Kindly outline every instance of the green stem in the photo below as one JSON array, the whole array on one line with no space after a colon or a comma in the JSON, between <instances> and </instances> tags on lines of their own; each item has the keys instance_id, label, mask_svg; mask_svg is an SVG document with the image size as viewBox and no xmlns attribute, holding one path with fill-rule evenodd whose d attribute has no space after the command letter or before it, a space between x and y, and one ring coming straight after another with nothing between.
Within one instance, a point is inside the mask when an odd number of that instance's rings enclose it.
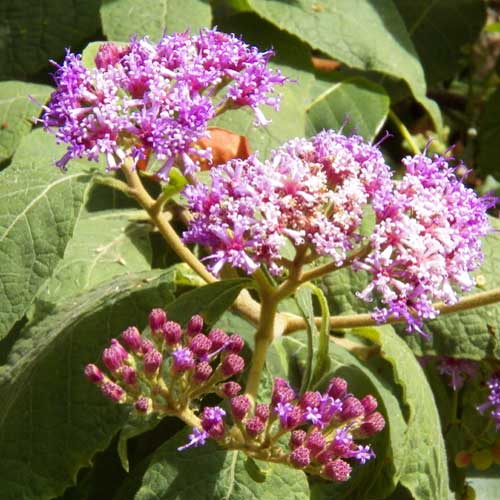
<instances>
[{"instance_id":1,"label":"green stem","mask_svg":"<svg viewBox=\"0 0 500 500\"><path fill-rule=\"evenodd\" d=\"M395 113L391 108L389 111L389 118L391 119L401 135L407 142L413 154L422 154L419 148L416 144L411 134L407 128L404 124Z\"/></svg>"}]
</instances>

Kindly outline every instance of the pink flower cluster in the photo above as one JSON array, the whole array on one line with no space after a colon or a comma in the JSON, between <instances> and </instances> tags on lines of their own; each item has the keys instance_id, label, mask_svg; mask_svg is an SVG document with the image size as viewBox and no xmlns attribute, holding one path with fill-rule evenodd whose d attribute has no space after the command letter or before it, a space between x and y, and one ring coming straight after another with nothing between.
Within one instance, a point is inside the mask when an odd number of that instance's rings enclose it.
<instances>
[{"instance_id":1,"label":"pink flower cluster","mask_svg":"<svg viewBox=\"0 0 500 500\"><path fill-rule=\"evenodd\" d=\"M273 95L275 85L281 85L289 80L278 71L269 70L268 63L273 51L262 53L231 35L206 29L193 36L186 32L165 36L155 45L148 38L133 39L126 45L102 44L95 58L96 67L92 69L85 67L80 56L68 52L62 65L58 66L54 77L57 87L43 113L41 121L47 130L53 131L59 142L68 144L68 151L56 164L64 169L72 158L85 158L96 161L105 154L109 170L119 168L127 156L143 160L152 151L163 164L157 176L167 181L170 168L176 162L189 173L197 169L199 158L210 159L211 150L203 150L195 145L196 141L208 135L207 124L219 111L248 106L254 111L258 125L267 123L259 106L268 105L278 109L279 97Z\"/></svg>"},{"instance_id":2,"label":"pink flower cluster","mask_svg":"<svg viewBox=\"0 0 500 500\"><path fill-rule=\"evenodd\" d=\"M358 136L347 137L332 131L325 131L309 140L299 139L290 141L272 153L270 160L263 162L254 156L246 160L235 160L211 170L211 185L198 184L186 187L185 194L194 217L189 228L183 235L185 241L200 243L211 247L210 268L216 275L226 263L252 273L262 264L266 264L274 274L279 272L280 250L287 239L295 245L311 245L317 254L331 256L340 266L348 253L361 239L359 231L364 209L378 191L390 189L390 172L379 150Z\"/></svg>"},{"instance_id":3,"label":"pink flower cluster","mask_svg":"<svg viewBox=\"0 0 500 500\"><path fill-rule=\"evenodd\" d=\"M490 197L479 197L455 176L454 169L450 166L451 158L435 155L432 159L422 154L402 160L407 172L402 179L394 182L392 190L379 192L374 204L376 216L376 225L370 239L371 253L356 264L356 268L368 271L372 276L372 282L358 295L365 300L371 300L373 293L377 292L385 306L376 310L375 318L382 323L390 316L403 319L407 322L408 330L424 333L421 328L424 320L435 318L438 314L432 303L440 300L447 304L454 304L458 299L455 287L464 291L470 290L475 283L469 273L480 266L483 258L480 238L486 235L491 229L486 212L496 201Z\"/></svg>"},{"instance_id":4,"label":"pink flower cluster","mask_svg":"<svg viewBox=\"0 0 500 500\"><path fill-rule=\"evenodd\" d=\"M305 392L300 398L285 380L276 378L270 404L260 403L253 407L248 396L238 395L231 398L229 404L233 422L240 430L244 437L246 444L245 450L257 457L260 450L268 450L270 460L285 463L331 480L341 482L349 479L352 468L352 459L362 464L376 456L370 446L357 444L354 439L363 439L375 435L385 427L385 420L381 413L377 412L377 400L369 394L360 400L348 392L348 384L344 379L337 377L332 379L325 393ZM189 437L189 442L178 449L183 450L191 446L200 446L210 437L231 447L231 433L226 420L227 412L221 407L204 407L201 418L201 429L195 429ZM283 448L279 438L290 432L288 449Z\"/></svg>"},{"instance_id":5,"label":"pink flower cluster","mask_svg":"<svg viewBox=\"0 0 500 500\"><path fill-rule=\"evenodd\" d=\"M239 354L244 345L242 337L238 335L229 335L219 329L213 329L206 336L203 332L203 318L198 315L192 316L184 332L179 324L173 321L168 321L166 313L161 309L153 309L148 317L152 338L145 338L134 325L128 328L121 334L121 341L112 338L110 346L102 352L102 361L108 371L108 376L94 364L88 364L85 368L85 374L88 379L99 386L104 396L118 403L131 403L139 413L164 413L181 409L181 405L187 405L191 399L212 392L225 396L241 389L235 382L223 382L231 377L242 372L245 366L244 360Z\"/></svg>"}]
</instances>

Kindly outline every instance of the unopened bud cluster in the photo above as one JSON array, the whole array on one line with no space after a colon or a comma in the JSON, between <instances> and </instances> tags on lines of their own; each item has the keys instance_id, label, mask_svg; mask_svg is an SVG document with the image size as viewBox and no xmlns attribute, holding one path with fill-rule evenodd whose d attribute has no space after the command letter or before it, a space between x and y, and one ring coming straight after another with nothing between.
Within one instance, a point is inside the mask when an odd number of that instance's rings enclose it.
<instances>
[{"instance_id":1,"label":"unopened bud cluster","mask_svg":"<svg viewBox=\"0 0 500 500\"><path fill-rule=\"evenodd\" d=\"M107 370L107 375L94 364L88 364L85 369L85 375L92 382L99 386L103 395L115 402L133 404L137 412L144 414L152 413L175 414L188 407L191 400L211 392L216 392L223 396L239 392L240 386L234 382L224 382L231 377L242 372L245 366L244 359L238 354L244 346L243 339L238 335L229 335L219 329L213 329L207 335L203 333L203 318L198 315L193 316L184 331L179 323L168 320L166 313L161 309L153 309L149 315L150 337L143 335L134 325L122 332L120 340L112 339L109 347L102 352L102 361Z\"/></svg>"},{"instance_id":2,"label":"unopened bud cluster","mask_svg":"<svg viewBox=\"0 0 500 500\"><path fill-rule=\"evenodd\" d=\"M194 429L187 444L178 449L202 445L209 438L216 439L223 447L241 449L250 456L272 462L284 463L332 481L342 482L349 480L353 462L364 463L375 456L370 446L358 444L356 440L371 437L385 428L385 419L377 410L377 400L369 394L360 400L348 392L348 384L343 378L333 378L324 393L310 391L298 396L286 380L276 378L270 404L261 403L254 406L246 395L229 395L229 407L227 411L220 406L205 407L201 416L201 429ZM232 424L228 422L229 413L232 418Z\"/></svg>"}]
</instances>

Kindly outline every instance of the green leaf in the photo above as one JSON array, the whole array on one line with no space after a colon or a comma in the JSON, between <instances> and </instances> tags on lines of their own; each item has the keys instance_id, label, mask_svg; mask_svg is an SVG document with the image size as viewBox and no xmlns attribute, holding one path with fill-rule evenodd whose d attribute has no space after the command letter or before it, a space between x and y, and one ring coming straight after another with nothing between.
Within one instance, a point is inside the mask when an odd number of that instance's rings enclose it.
<instances>
[{"instance_id":1,"label":"green leaf","mask_svg":"<svg viewBox=\"0 0 500 500\"><path fill-rule=\"evenodd\" d=\"M160 39L164 32L172 33L177 32L183 32L188 29L193 33L204 27L211 26L211 9L207 0L104 0L100 10L104 34L111 40L127 41L133 35L142 36L146 35L155 40Z\"/></svg>"},{"instance_id":2,"label":"green leaf","mask_svg":"<svg viewBox=\"0 0 500 500\"><path fill-rule=\"evenodd\" d=\"M0 174L0 253L5 263L0 270L0 338L6 335L14 323L21 318L44 282L48 279L63 256L66 247L71 237L89 186L90 175L83 167L87 167L88 162L73 162L70 170L66 175L52 165L53 158L59 155L61 148L55 146L54 139L39 129L23 139L9 167Z\"/></svg>"},{"instance_id":3,"label":"green leaf","mask_svg":"<svg viewBox=\"0 0 500 500\"><path fill-rule=\"evenodd\" d=\"M359 0L354 3L350 0L339 0L332 2L309 0L296 0L292 2L285 2L278 0L247 0L251 7L261 16L283 30L293 34L314 48L354 68L373 71L404 80L411 90L415 98L429 113L438 129L442 127L440 111L436 104L426 97L426 85L424 73L411 39L393 0Z\"/></svg>"},{"instance_id":4,"label":"green leaf","mask_svg":"<svg viewBox=\"0 0 500 500\"><path fill-rule=\"evenodd\" d=\"M16 149L22 137L29 133L33 124L32 121L33 117L38 116L41 110L40 106L29 99L31 97L43 105L47 100L52 89L51 87L45 85L21 82L19 81L8 81L4 82L0 82L0 162L10 158Z\"/></svg>"},{"instance_id":5,"label":"green leaf","mask_svg":"<svg viewBox=\"0 0 500 500\"><path fill-rule=\"evenodd\" d=\"M12 347L6 364L0 368L0 398L2 402L0 410L0 498L17 498L43 500L55 497L75 481L78 469L89 465L92 457L97 451L105 449L113 436L127 420L127 411L124 407L112 404L101 395L99 390L84 378L83 369L86 363L96 361L109 339L131 324L141 327L146 323L150 308L163 306L173 297L172 272L156 271L118 278L88 293L67 302L37 324L26 329Z\"/></svg>"},{"instance_id":6,"label":"green leaf","mask_svg":"<svg viewBox=\"0 0 500 500\"><path fill-rule=\"evenodd\" d=\"M241 290L252 286L253 280L246 278L224 280L209 284L183 294L174 301L169 303L166 308L170 320L176 321L182 324L186 324L190 317L196 314L201 314L208 324L212 324L231 306Z\"/></svg>"},{"instance_id":7,"label":"green leaf","mask_svg":"<svg viewBox=\"0 0 500 500\"><path fill-rule=\"evenodd\" d=\"M397 335L390 326L375 328L362 328L353 330L354 334L370 340L380 346L380 355L392 365L395 379L403 390L402 401L408 409L406 459L401 471L400 483L409 490L415 499L428 498L439 500L448 500L449 496L447 461L439 417L433 394L421 367L411 351L401 338Z\"/></svg>"},{"instance_id":8,"label":"green leaf","mask_svg":"<svg viewBox=\"0 0 500 500\"><path fill-rule=\"evenodd\" d=\"M479 149L479 153L478 164L481 174L485 176L489 174L500 180L500 169L499 165L500 151L500 142L498 139L500 132L500 86L491 95L488 100L484 105L480 123L478 139Z\"/></svg>"},{"instance_id":9,"label":"green leaf","mask_svg":"<svg viewBox=\"0 0 500 500\"><path fill-rule=\"evenodd\" d=\"M257 461L249 464L245 455L240 452L224 450L210 440L202 447L179 452L176 448L187 441L186 432L181 432L163 445L156 451L147 471L144 476L141 487L135 496L134 500L163 500L178 499L203 500L276 500L280 498L303 500L309 500L309 490L305 474L298 470L279 464L262 464Z\"/></svg>"},{"instance_id":10,"label":"green leaf","mask_svg":"<svg viewBox=\"0 0 500 500\"><path fill-rule=\"evenodd\" d=\"M344 133L354 130L369 141L373 140L385 122L389 111L390 101L389 97L382 86L360 77L351 77L335 81L333 77L327 78L319 75L313 88L313 100L307 108L307 134L312 135L324 129L339 129L345 124Z\"/></svg>"},{"instance_id":11,"label":"green leaf","mask_svg":"<svg viewBox=\"0 0 500 500\"><path fill-rule=\"evenodd\" d=\"M48 60L53 59L57 60L63 57L65 47L76 47L99 31L100 26L98 14L100 0L73 0L69 3L65 0L45 0L40 2L29 0L17 0L13 2L0 2L0 79L5 79L30 76L48 66Z\"/></svg>"},{"instance_id":12,"label":"green leaf","mask_svg":"<svg viewBox=\"0 0 500 500\"><path fill-rule=\"evenodd\" d=\"M456 313L441 315L436 319L425 324L425 331L431 333L431 338L428 340L418 335L403 334L404 325L398 325L396 329L404 335L404 339L417 355L442 355L479 360L489 357L500 359L500 303ZM476 293L500 287L500 276L498 272L500 259L498 251L500 243L500 232L492 232L483 239L483 251L485 255L485 259L480 269L474 273L479 281L484 282L484 286L474 288L470 293ZM500 222L496 219L490 218L491 225L496 230L500 229Z\"/></svg>"},{"instance_id":13,"label":"green leaf","mask_svg":"<svg viewBox=\"0 0 500 500\"><path fill-rule=\"evenodd\" d=\"M74 231L74 235L67 248L63 259L56 268L52 277L37 298L37 302L56 304L64 299L88 290L121 274L151 270L152 251L149 236L150 229L147 224L134 222L131 217L136 214L136 210L110 210L98 212L84 212L77 224Z\"/></svg>"},{"instance_id":14,"label":"green leaf","mask_svg":"<svg viewBox=\"0 0 500 500\"><path fill-rule=\"evenodd\" d=\"M395 4L406 25L408 31L425 71L428 85L453 77L460 67L464 46L472 44L479 35L486 19L486 3L476 0L395 0Z\"/></svg>"},{"instance_id":15,"label":"green leaf","mask_svg":"<svg viewBox=\"0 0 500 500\"><path fill-rule=\"evenodd\" d=\"M245 42L257 46L261 50L273 49L276 55L271 59L270 66L282 71L284 75L296 81L277 88L277 92L282 95L280 110L276 111L266 106L262 106L262 110L267 119L273 120L267 127L254 127L254 114L247 109L226 112L215 120L212 125L228 129L234 132L248 137L252 151L258 150L264 159L270 151L289 139L304 136L306 132L306 109L309 99L309 89L314 80L312 73L313 69L310 60L310 52L308 47L295 37L280 31L270 24L251 14L241 14L222 21L218 26L222 30L240 35Z\"/></svg>"}]
</instances>

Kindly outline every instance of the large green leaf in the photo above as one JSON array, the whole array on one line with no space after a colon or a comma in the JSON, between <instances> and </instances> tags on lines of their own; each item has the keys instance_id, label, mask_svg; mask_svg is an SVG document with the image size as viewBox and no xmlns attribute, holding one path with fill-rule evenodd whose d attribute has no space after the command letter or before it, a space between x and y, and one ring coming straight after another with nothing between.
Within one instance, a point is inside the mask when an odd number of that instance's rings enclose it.
<instances>
[{"instance_id":1,"label":"large green leaf","mask_svg":"<svg viewBox=\"0 0 500 500\"><path fill-rule=\"evenodd\" d=\"M313 47L353 68L375 71L404 80L411 90L416 100L426 108L438 128L442 125L438 106L426 97L426 85L424 73L411 39L393 0L339 0L327 2L318 2L314 0L295 0L291 3L278 0L247 0L251 7L261 16L270 21L281 29L295 35Z\"/></svg>"},{"instance_id":2,"label":"large green leaf","mask_svg":"<svg viewBox=\"0 0 500 500\"><path fill-rule=\"evenodd\" d=\"M136 214L137 210L110 210L98 212L85 212L76 225L73 238L68 245L64 257L55 270L52 278L37 297L37 301L46 302L54 304L66 298L83 292L118 275L150 270L152 253L149 237L149 228L147 224L134 222L131 218Z\"/></svg>"},{"instance_id":3,"label":"large green leaf","mask_svg":"<svg viewBox=\"0 0 500 500\"><path fill-rule=\"evenodd\" d=\"M29 76L48 66L48 59L59 59L63 56L65 47L74 47L98 32L100 27L98 11L100 0L73 0L69 2L65 0L17 0L0 2L0 79L4 79Z\"/></svg>"},{"instance_id":4,"label":"large green leaf","mask_svg":"<svg viewBox=\"0 0 500 500\"><path fill-rule=\"evenodd\" d=\"M389 111L390 101L389 97L382 86L360 77L352 77L334 82L326 79L317 79L313 89L314 97L307 109L307 134L312 135L324 129L333 129L337 130L348 120L344 132L352 130L369 140L373 140L376 135L380 130L386 119Z\"/></svg>"},{"instance_id":5,"label":"large green leaf","mask_svg":"<svg viewBox=\"0 0 500 500\"><path fill-rule=\"evenodd\" d=\"M273 122L265 127L255 127L253 113L247 109L226 112L214 121L215 125L248 137L252 150L258 150L264 158L270 151L289 139L304 136L306 132L306 108L309 102L309 90L314 80L310 58L309 48L297 38L280 31L275 27L252 14L242 14L220 23L219 28L227 32L233 32L242 36L244 41L257 46L262 50L267 50L272 47L276 54L271 60L271 67L279 69L287 76L296 81L275 90L282 95L280 110L276 111L266 106L262 106L263 114Z\"/></svg>"},{"instance_id":6,"label":"large green leaf","mask_svg":"<svg viewBox=\"0 0 500 500\"><path fill-rule=\"evenodd\" d=\"M90 175L85 169L87 162L73 162L69 172L64 174L52 164L54 158L60 155L62 148L55 146L54 139L39 129L23 139L9 167L0 174L0 252L3 264L0 270L0 338L6 335L14 323L21 318L41 286L50 276L63 255L67 244L71 237L89 186Z\"/></svg>"},{"instance_id":7,"label":"large green leaf","mask_svg":"<svg viewBox=\"0 0 500 500\"><path fill-rule=\"evenodd\" d=\"M46 102L51 91L51 87L44 85L14 81L8 81L4 82L0 82L0 162L10 158L16 149L22 137L31 131L33 117L38 116L41 110L39 105L32 101L30 97L42 104Z\"/></svg>"},{"instance_id":8,"label":"large green leaf","mask_svg":"<svg viewBox=\"0 0 500 500\"><path fill-rule=\"evenodd\" d=\"M126 327L133 323L141 327L147 322L148 311L153 307L163 306L173 297L172 272L157 271L121 277L64 304L36 325L26 329L12 347L6 364L0 368L0 397L2 404L0 411L0 498L7 500L27 499L42 500L55 497L76 479L77 470L89 465L93 455L106 447L113 435L127 419L127 410L111 403L82 375L85 363L95 361L111 337L116 336Z\"/></svg>"},{"instance_id":9,"label":"large green leaf","mask_svg":"<svg viewBox=\"0 0 500 500\"><path fill-rule=\"evenodd\" d=\"M164 33L183 32L189 29L193 32L197 32L200 28L210 26L211 22L211 10L208 0L104 0L100 10L104 34L111 40L126 41L133 35L142 36L146 35L157 41Z\"/></svg>"},{"instance_id":10,"label":"large green leaf","mask_svg":"<svg viewBox=\"0 0 500 500\"><path fill-rule=\"evenodd\" d=\"M191 449L180 452L176 448L186 442L186 432L182 432L160 447L155 454L143 478L141 487L135 496L135 500L274 500L280 499L309 500L309 490L305 474L298 470L279 464L263 464L263 472L258 467L259 462L249 461L242 452L222 450L212 440L200 448Z\"/></svg>"},{"instance_id":11,"label":"large green leaf","mask_svg":"<svg viewBox=\"0 0 500 500\"><path fill-rule=\"evenodd\" d=\"M479 140L479 154L478 163L481 174L485 175L489 174L493 176L497 179L500 179L500 142L498 139L500 132L500 87L498 87L485 104L480 124L478 142Z\"/></svg>"},{"instance_id":12,"label":"large green leaf","mask_svg":"<svg viewBox=\"0 0 500 500\"><path fill-rule=\"evenodd\" d=\"M353 330L354 334L370 340L380 346L380 355L392 365L395 379L402 389L402 402L407 407L408 413L407 422L408 428L406 436L407 441L405 462L401 470L400 481L402 485L410 491L415 499L431 498L437 500L448 500L449 495L447 461L446 454L439 417L433 394L420 365L409 348L390 326L379 328L365 328Z\"/></svg>"},{"instance_id":13,"label":"large green leaf","mask_svg":"<svg viewBox=\"0 0 500 500\"><path fill-rule=\"evenodd\" d=\"M443 355L480 360L486 357L493 357L500 358L500 303L458 313L441 315L435 320L427 322L425 326L425 331L431 333L431 338L428 340L418 335L404 335L404 339L417 355ZM483 291L500 287L500 277L498 272L500 259L498 251L500 243L500 232L492 232L483 239L483 248L485 259L482 266L475 274L485 284L480 288L474 288L471 293ZM500 229L500 222L496 219L490 218L491 224L496 230ZM403 332L404 328L398 324L398 331Z\"/></svg>"},{"instance_id":14,"label":"large green leaf","mask_svg":"<svg viewBox=\"0 0 500 500\"><path fill-rule=\"evenodd\" d=\"M453 76L460 68L463 47L468 44L472 44L478 36L486 20L486 4L479 0L395 0L395 4L406 25L407 29L424 68L428 85L444 80Z\"/></svg>"}]
</instances>

